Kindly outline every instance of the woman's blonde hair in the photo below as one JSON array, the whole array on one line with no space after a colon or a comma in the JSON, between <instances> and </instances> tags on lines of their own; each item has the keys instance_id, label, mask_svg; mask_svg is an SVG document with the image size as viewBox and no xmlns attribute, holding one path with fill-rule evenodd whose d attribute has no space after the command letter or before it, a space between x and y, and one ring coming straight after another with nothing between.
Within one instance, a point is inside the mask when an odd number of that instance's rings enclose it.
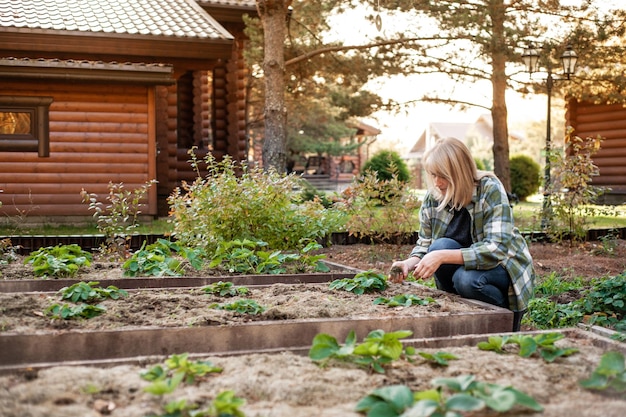
<instances>
[{"instance_id":1,"label":"woman's blonde hair","mask_svg":"<svg viewBox=\"0 0 626 417\"><path fill-rule=\"evenodd\" d=\"M440 203L437 209L441 210L448 206L458 210L470 203L472 198L476 182L481 178L492 174L477 170L476 164L467 146L457 138L444 138L437 141L432 148L426 151L423 158L423 165L427 174L427 182L431 192ZM448 180L448 186L444 194L434 186L432 175Z\"/></svg>"}]
</instances>

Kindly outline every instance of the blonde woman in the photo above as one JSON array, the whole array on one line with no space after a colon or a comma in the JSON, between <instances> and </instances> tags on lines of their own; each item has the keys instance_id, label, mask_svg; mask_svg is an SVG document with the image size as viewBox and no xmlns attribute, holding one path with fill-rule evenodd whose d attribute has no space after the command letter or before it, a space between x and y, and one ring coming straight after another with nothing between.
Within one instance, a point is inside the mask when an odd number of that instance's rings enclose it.
<instances>
[{"instance_id":1,"label":"blonde woman","mask_svg":"<svg viewBox=\"0 0 626 417\"><path fill-rule=\"evenodd\" d=\"M513 331L519 331L521 318L533 293L534 273L532 259L525 240L513 223L512 211L505 189L496 176L491 173L477 170L473 157L465 144L454 138L446 138L439 141L424 154L423 163L428 179L428 190L420 211L420 227L417 243L407 259L392 264L391 281L402 282L412 270L415 278L422 279L434 276L437 287L442 290L510 309L515 313Z\"/></svg>"}]
</instances>

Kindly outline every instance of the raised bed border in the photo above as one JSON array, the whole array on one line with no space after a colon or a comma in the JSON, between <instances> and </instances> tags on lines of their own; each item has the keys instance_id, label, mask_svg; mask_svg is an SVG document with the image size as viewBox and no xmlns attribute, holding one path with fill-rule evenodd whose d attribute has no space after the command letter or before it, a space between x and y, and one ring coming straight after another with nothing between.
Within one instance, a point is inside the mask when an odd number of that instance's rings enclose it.
<instances>
[{"instance_id":1,"label":"raised bed border","mask_svg":"<svg viewBox=\"0 0 626 417\"><path fill-rule=\"evenodd\" d=\"M91 235L10 235L0 236L0 239L10 238L13 246L17 248L19 254L26 254L43 247L70 244L77 244L83 249L96 250L106 241L105 236L101 234ZM326 238L320 239L320 245L346 245L362 243L368 244L377 243L410 244L414 244L417 240L417 233L400 236L390 240L383 241L366 237L358 237L351 235L347 232L337 232ZM613 228L609 229L591 229L587 231L586 239L590 241L596 241L610 233L621 239L626 239L626 228ZM132 236L129 245L132 250L138 250L144 242L148 244L154 243L160 238L171 238L160 234L138 234ZM549 237L541 230L521 233L529 240L541 242L548 241Z\"/></svg>"},{"instance_id":2,"label":"raised bed border","mask_svg":"<svg viewBox=\"0 0 626 417\"><path fill-rule=\"evenodd\" d=\"M381 329L387 332L402 330L412 330L414 338L448 337L452 335L483 334L509 332L513 322L513 313L508 310L475 300L459 299L459 302L480 307L482 311L429 316L411 315L396 317L377 317L289 320L253 322L235 325L206 326L192 327L140 328L100 331L58 331L29 334L0 334L0 373L25 372L33 369L71 363L108 362L131 361L138 357L164 356L186 352L192 354L220 355L249 353L254 351L308 349L317 333L328 333L342 342L353 329L359 338L365 337L372 330Z\"/></svg>"}]
</instances>

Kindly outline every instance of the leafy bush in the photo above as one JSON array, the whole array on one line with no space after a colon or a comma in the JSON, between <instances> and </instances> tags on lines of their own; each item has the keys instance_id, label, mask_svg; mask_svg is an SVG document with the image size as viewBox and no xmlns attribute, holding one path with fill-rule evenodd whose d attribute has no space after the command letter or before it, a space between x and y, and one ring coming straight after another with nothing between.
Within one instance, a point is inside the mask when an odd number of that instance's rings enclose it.
<instances>
[{"instance_id":1,"label":"leafy bush","mask_svg":"<svg viewBox=\"0 0 626 417\"><path fill-rule=\"evenodd\" d=\"M518 197L520 201L525 201L527 197L537 192L539 188L540 180L540 166L531 157L524 155L520 155L510 158L511 191Z\"/></svg>"},{"instance_id":2,"label":"leafy bush","mask_svg":"<svg viewBox=\"0 0 626 417\"><path fill-rule=\"evenodd\" d=\"M179 253L181 258L188 259L192 267L199 270L203 264L197 251L183 248L176 243L163 239L159 239L154 243L147 246L145 241L141 248L137 251L128 259L123 263L124 276L134 277L139 275L152 276L182 276L183 266L180 259L174 256L175 251Z\"/></svg>"},{"instance_id":3,"label":"leafy bush","mask_svg":"<svg viewBox=\"0 0 626 417\"><path fill-rule=\"evenodd\" d=\"M395 175L399 182L408 182L410 178L410 173L406 164L396 151L383 150L378 152L367 161L366 161L361 170L361 174L364 175L370 172L375 173L377 178L382 181L390 181Z\"/></svg>"},{"instance_id":4,"label":"leafy bush","mask_svg":"<svg viewBox=\"0 0 626 417\"><path fill-rule=\"evenodd\" d=\"M567 237L572 241L584 240L587 234L587 227L590 219L601 215L608 216L616 216L618 211L613 208L593 206L601 195L607 190L603 187L591 185L593 177L599 175L598 167L593 163L593 156L600 148L602 137L588 137L584 139L572 135L571 129L565 137L566 148L563 152L551 151L550 158L553 170L552 181L549 188L550 211L544 214L545 218L549 219L548 232L553 240L560 241Z\"/></svg>"},{"instance_id":5,"label":"leafy bush","mask_svg":"<svg viewBox=\"0 0 626 417\"><path fill-rule=\"evenodd\" d=\"M46 247L38 249L25 258L24 263L33 265L35 276L40 277L73 277L78 271L80 267L87 267L91 265L92 257L91 253L85 251L79 246L74 243L69 245L59 245L52 247Z\"/></svg>"},{"instance_id":6,"label":"leafy bush","mask_svg":"<svg viewBox=\"0 0 626 417\"><path fill-rule=\"evenodd\" d=\"M361 238L367 237L373 240L390 241L395 238L399 239L416 231L419 223L418 214L421 203L416 195L412 193L407 183L400 181L398 177L394 176L389 180L380 180L373 172L368 172L362 177L354 181L352 185L342 193L342 198L336 205L337 210L344 212L348 218L345 227L350 234Z\"/></svg>"},{"instance_id":7,"label":"leafy bush","mask_svg":"<svg viewBox=\"0 0 626 417\"><path fill-rule=\"evenodd\" d=\"M192 184L183 183L182 188L177 188L168 199L176 238L184 246L202 248L208 253L215 251L221 242L247 239L253 241L265 241L271 249L291 249L300 248L310 241L314 241L329 234L332 223L330 213L318 201L300 202L298 193L299 187L297 176L291 175L281 175L272 170L268 171L237 164L228 157L218 163L210 153L205 159L208 173L205 178L198 177ZM197 169L198 163L191 149L192 165Z\"/></svg>"}]
</instances>

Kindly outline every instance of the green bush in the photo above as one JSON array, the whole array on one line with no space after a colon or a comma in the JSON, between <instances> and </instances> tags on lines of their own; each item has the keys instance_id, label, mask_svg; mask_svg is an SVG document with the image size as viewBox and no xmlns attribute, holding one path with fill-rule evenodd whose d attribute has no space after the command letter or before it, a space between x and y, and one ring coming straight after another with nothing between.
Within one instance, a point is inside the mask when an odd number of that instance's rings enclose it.
<instances>
[{"instance_id":1,"label":"green bush","mask_svg":"<svg viewBox=\"0 0 626 417\"><path fill-rule=\"evenodd\" d=\"M168 199L175 237L182 246L193 248L202 248L209 255L216 250L221 242L248 239L252 241L265 241L270 249L299 249L309 242L325 236L331 232L332 214L318 201L302 202L299 198L299 186L296 175L280 175L274 171L266 171L237 164L230 158L226 157L223 161L217 162L212 155L207 155L206 160L208 174L205 178L199 177L191 184L184 183L182 187L175 190ZM194 158L192 149L192 166L197 167L199 162Z\"/></svg>"},{"instance_id":2,"label":"green bush","mask_svg":"<svg viewBox=\"0 0 626 417\"><path fill-rule=\"evenodd\" d=\"M518 197L520 201L525 201L527 197L537 192L539 188L540 180L540 166L531 157L524 155L518 155L510 159L510 165L511 187L513 193Z\"/></svg>"},{"instance_id":3,"label":"green bush","mask_svg":"<svg viewBox=\"0 0 626 417\"><path fill-rule=\"evenodd\" d=\"M401 158L397 152L387 150L383 150L378 152L364 164L361 170L361 174L365 174L370 171L376 173L378 179L382 181L388 181L395 177L401 182L408 182L410 178L410 172L405 162Z\"/></svg>"}]
</instances>

